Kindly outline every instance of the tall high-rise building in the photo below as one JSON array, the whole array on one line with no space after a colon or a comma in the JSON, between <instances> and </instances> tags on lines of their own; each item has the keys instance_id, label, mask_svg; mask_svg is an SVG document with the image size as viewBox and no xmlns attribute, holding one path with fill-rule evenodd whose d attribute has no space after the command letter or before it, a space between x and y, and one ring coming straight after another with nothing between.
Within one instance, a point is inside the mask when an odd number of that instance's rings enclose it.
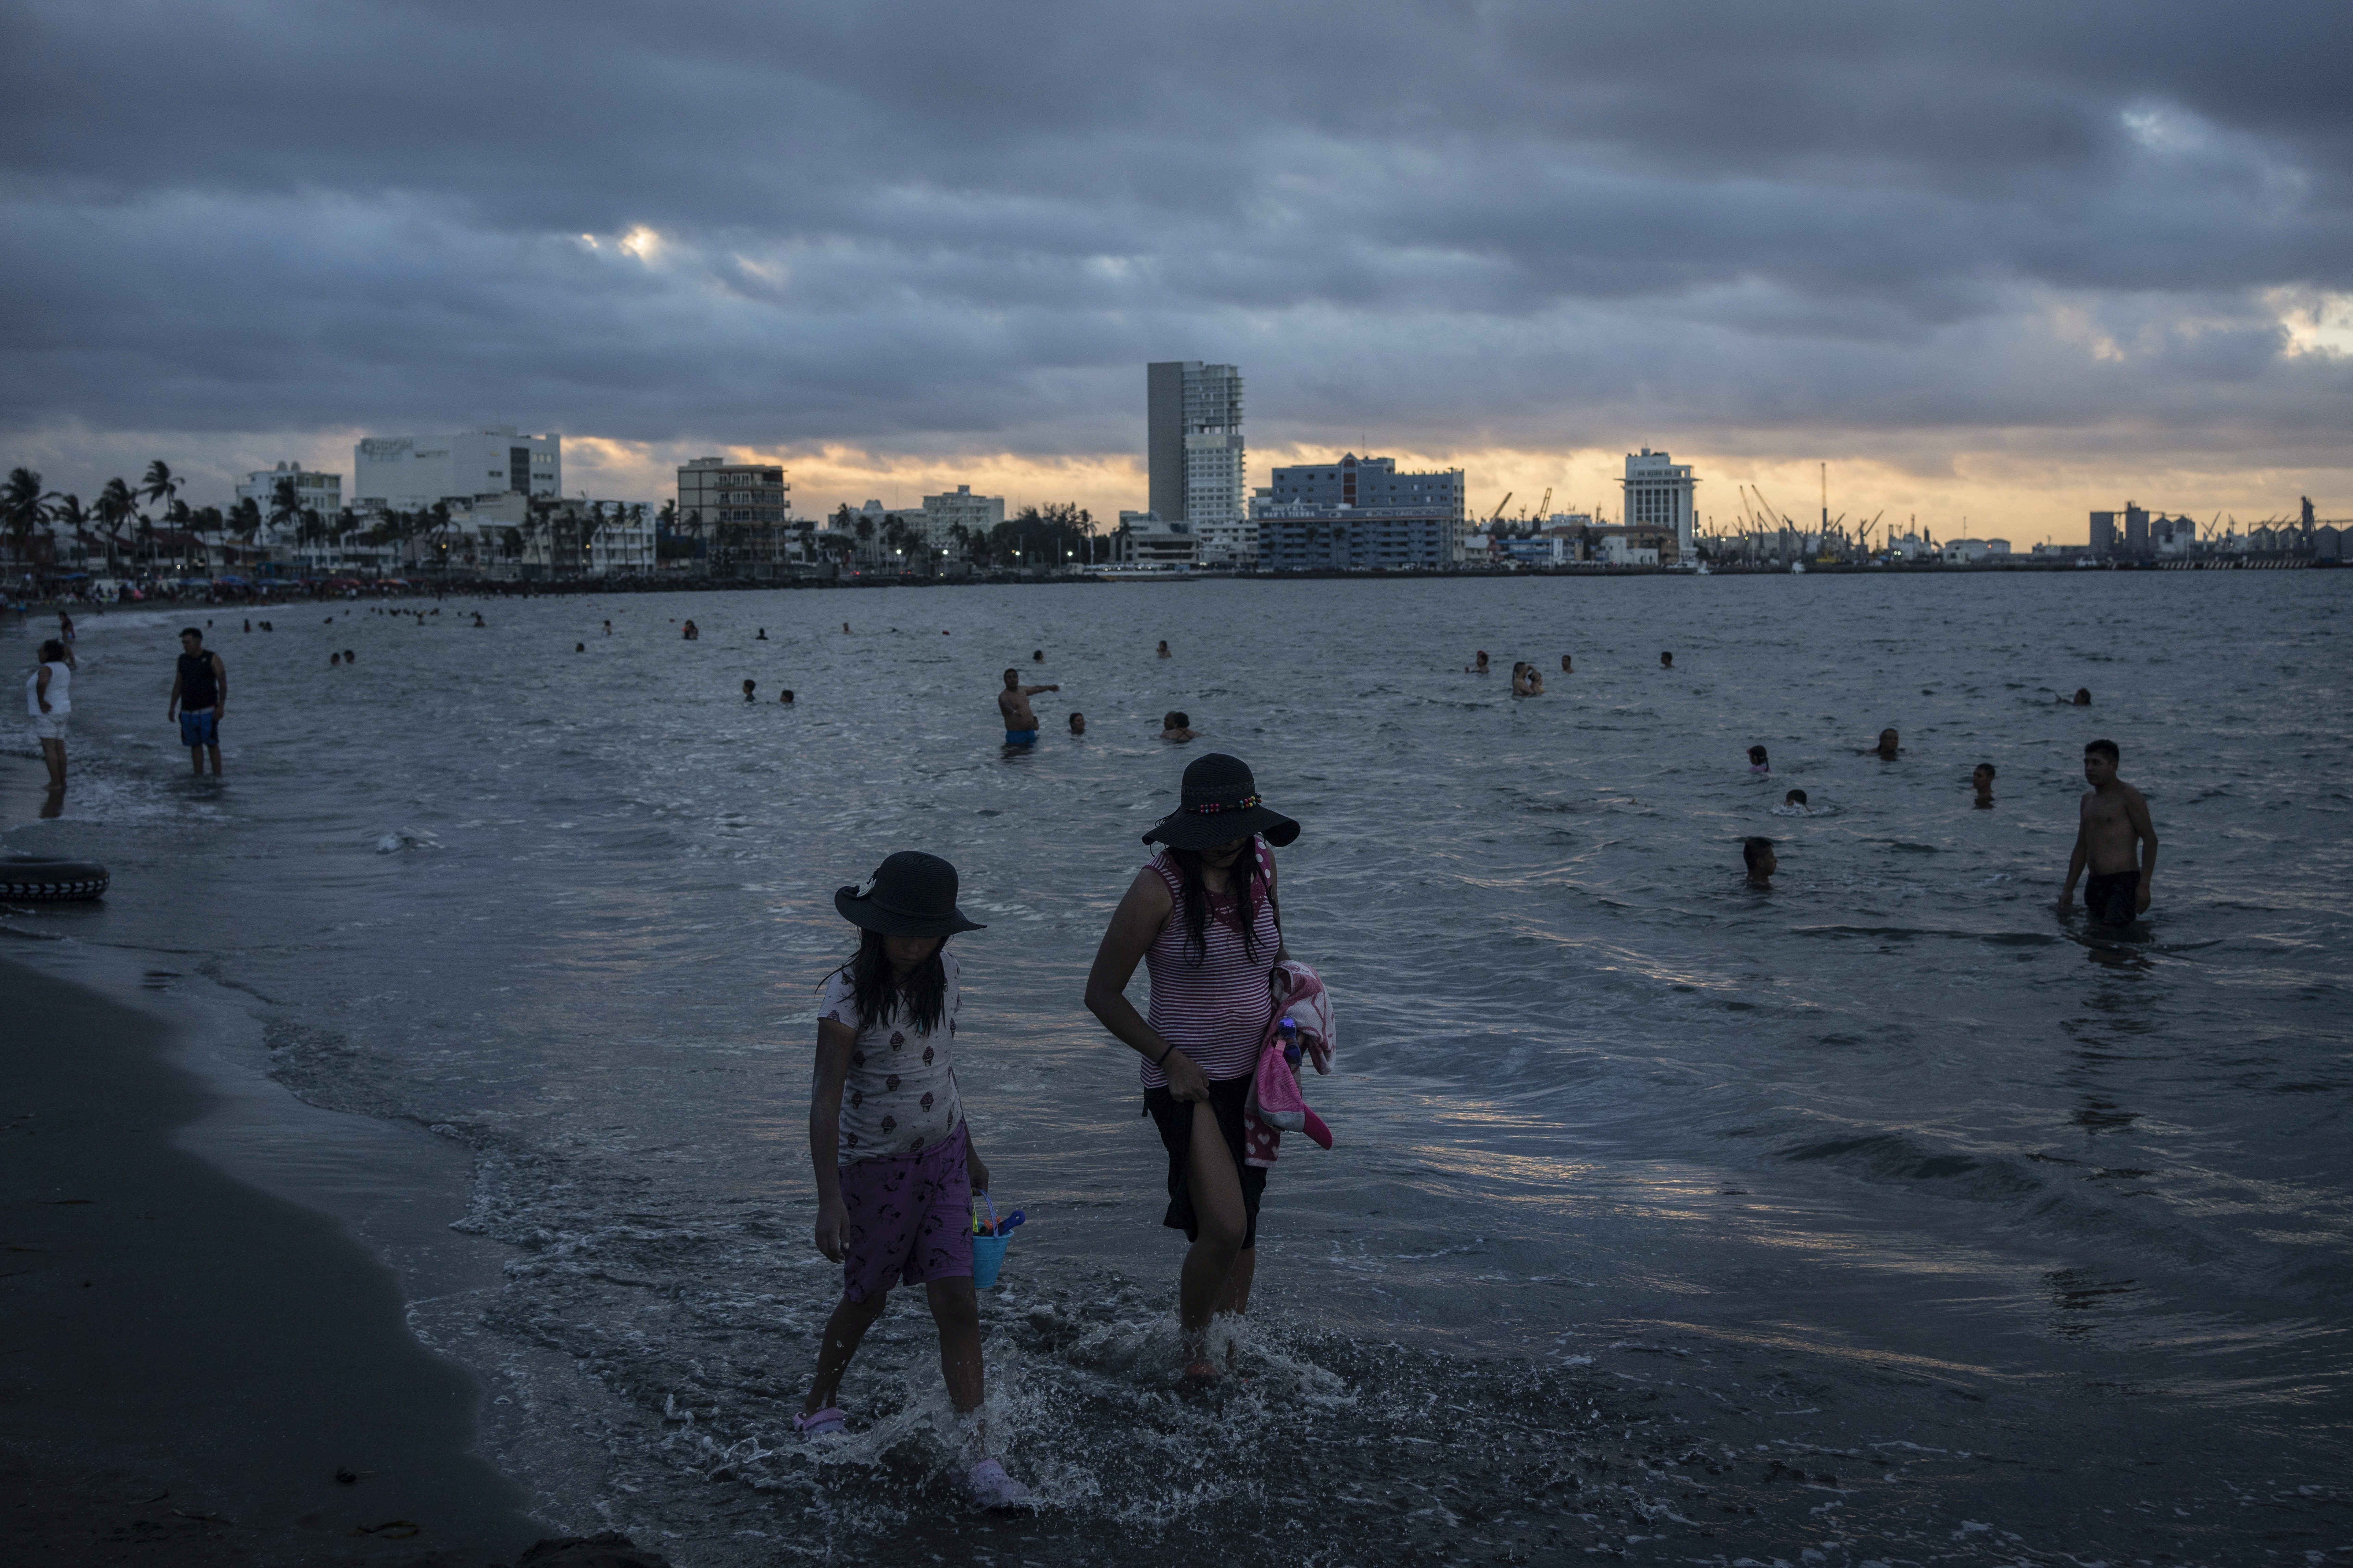
<instances>
[{"instance_id":1,"label":"tall high-rise building","mask_svg":"<svg viewBox=\"0 0 2353 1568\"><path fill-rule=\"evenodd\" d=\"M1249 495L1243 432L1243 383L1237 366L1193 362L1157 362L1147 364L1147 454L1150 510L1166 522L1185 521L1200 541L1204 563L1246 562L1255 554L1254 531L1247 523Z\"/></svg>"},{"instance_id":2,"label":"tall high-rise building","mask_svg":"<svg viewBox=\"0 0 2353 1568\"><path fill-rule=\"evenodd\" d=\"M1694 480L1692 466L1673 464L1666 451L1654 452L1646 446L1639 455L1630 454L1625 457L1622 526L1671 529L1675 535L1680 560L1693 559L1694 547Z\"/></svg>"}]
</instances>

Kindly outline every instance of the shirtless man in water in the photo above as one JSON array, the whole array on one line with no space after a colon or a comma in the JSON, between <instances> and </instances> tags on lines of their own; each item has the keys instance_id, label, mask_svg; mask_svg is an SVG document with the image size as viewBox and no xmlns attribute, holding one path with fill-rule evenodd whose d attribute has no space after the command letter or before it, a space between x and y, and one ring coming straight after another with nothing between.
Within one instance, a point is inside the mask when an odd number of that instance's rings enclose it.
<instances>
[{"instance_id":1,"label":"shirtless man in water","mask_svg":"<svg viewBox=\"0 0 2353 1568\"><path fill-rule=\"evenodd\" d=\"M2114 742L2103 739L2087 743L2083 770L2091 787L2081 798L2079 832L2056 910L2063 915L2070 913L2075 883L2089 870L2084 890L2086 911L2095 921L2116 926L2130 925L2136 914L2147 910L2158 845L2146 800L2138 790L2116 777L2121 753ZM2137 843L2145 844L2135 868Z\"/></svg>"},{"instance_id":2,"label":"shirtless man in water","mask_svg":"<svg viewBox=\"0 0 2353 1568\"><path fill-rule=\"evenodd\" d=\"M1059 684L1026 686L1019 683L1018 669L1008 668L1004 672L1004 689L997 698L1005 726L1005 743L1008 745L1031 745L1037 741L1039 723L1029 700L1036 694L1059 690Z\"/></svg>"}]
</instances>

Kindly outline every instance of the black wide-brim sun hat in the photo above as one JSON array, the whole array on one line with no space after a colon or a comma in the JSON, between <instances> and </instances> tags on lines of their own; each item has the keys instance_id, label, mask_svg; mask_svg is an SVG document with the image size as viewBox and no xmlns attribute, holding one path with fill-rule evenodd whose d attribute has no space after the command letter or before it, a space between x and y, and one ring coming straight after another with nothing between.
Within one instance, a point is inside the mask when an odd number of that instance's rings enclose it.
<instances>
[{"instance_id":1,"label":"black wide-brim sun hat","mask_svg":"<svg viewBox=\"0 0 2353 1568\"><path fill-rule=\"evenodd\" d=\"M938 857L917 851L902 851L892 854L861 885L839 887L833 899L838 911L857 926L886 935L908 937L944 937L986 926L970 920L956 907L958 875L952 864Z\"/></svg>"},{"instance_id":2,"label":"black wide-brim sun hat","mask_svg":"<svg viewBox=\"0 0 2353 1568\"><path fill-rule=\"evenodd\" d=\"M1176 848L1197 851L1210 848L1255 834L1277 847L1288 845L1300 835L1300 824L1261 805L1250 770L1241 760L1223 753L1210 753L1198 758L1186 768L1182 779L1179 807L1141 835L1145 843L1157 841Z\"/></svg>"}]
</instances>

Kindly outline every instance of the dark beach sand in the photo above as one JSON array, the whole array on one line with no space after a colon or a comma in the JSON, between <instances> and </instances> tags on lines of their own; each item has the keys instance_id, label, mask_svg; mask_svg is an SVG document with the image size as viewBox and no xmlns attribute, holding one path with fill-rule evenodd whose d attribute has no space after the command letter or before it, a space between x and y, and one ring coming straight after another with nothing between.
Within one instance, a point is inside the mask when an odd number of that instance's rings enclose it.
<instances>
[{"instance_id":1,"label":"dark beach sand","mask_svg":"<svg viewBox=\"0 0 2353 1568\"><path fill-rule=\"evenodd\" d=\"M539 1533L520 1510L520 1493L470 1452L480 1391L468 1373L422 1348L406 1329L396 1279L335 1222L241 1184L173 1143L173 1134L212 1103L208 1089L164 1059L165 1026L96 994L0 959L0 1561L10 1564L168 1563L450 1565L508 1563ZM417 1532L359 1533L394 1521L415 1521Z\"/></svg>"}]
</instances>

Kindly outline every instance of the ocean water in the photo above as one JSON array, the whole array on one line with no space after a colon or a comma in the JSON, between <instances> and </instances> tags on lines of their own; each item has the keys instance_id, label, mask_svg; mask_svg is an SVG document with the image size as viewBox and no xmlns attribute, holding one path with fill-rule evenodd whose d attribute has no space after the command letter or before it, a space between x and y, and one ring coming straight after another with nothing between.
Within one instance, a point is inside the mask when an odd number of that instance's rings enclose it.
<instances>
[{"instance_id":1,"label":"ocean water","mask_svg":"<svg viewBox=\"0 0 2353 1568\"><path fill-rule=\"evenodd\" d=\"M2353 1283L2348 668L2353 575L2314 574L1153 584L548 599L438 606L273 608L274 633L210 613L233 681L225 782L192 781L163 713L180 615L122 611L83 620L67 813L7 832L7 847L103 858L116 879L102 910L5 912L14 954L113 970L235 1016L248 1061L300 1099L435 1144L467 1172L448 1201L466 1258L370 1236L408 1279L417 1331L486 1379L483 1445L554 1527L624 1529L680 1562L2332 1562L2353 1551L2346 1294ZM806 1123L816 986L850 944L829 895L899 847L945 854L965 877L960 1081L1001 1203L1029 1215L984 1308L996 1429L1045 1506L1035 1520L977 1519L958 1508L930 1323L912 1293L873 1333L843 1390L856 1435L812 1449L789 1431L838 1273L813 1251ZM1159 1228L1161 1161L1134 1068L1079 1002L1092 951L1187 758L1210 747L1240 754L1303 835L1282 855L1287 939L1334 987L1339 1060L1307 1089L1338 1144L1286 1148L1270 1187L1240 1378L1210 1396L1174 1386L1176 1236ZM2163 838L2150 914L2121 936L2056 915L2087 738L2115 738ZM1001 748L993 695L1007 665L1050 683L1034 752ZM1772 890L1744 885L1739 842L1777 840ZM1546 696L1509 696L1514 658L1547 671ZM1156 739L1170 707L1205 735L1187 748ZM1978 761L2000 770L1989 809L1968 787ZM1893 724L1900 759L1862 754Z\"/></svg>"}]
</instances>

